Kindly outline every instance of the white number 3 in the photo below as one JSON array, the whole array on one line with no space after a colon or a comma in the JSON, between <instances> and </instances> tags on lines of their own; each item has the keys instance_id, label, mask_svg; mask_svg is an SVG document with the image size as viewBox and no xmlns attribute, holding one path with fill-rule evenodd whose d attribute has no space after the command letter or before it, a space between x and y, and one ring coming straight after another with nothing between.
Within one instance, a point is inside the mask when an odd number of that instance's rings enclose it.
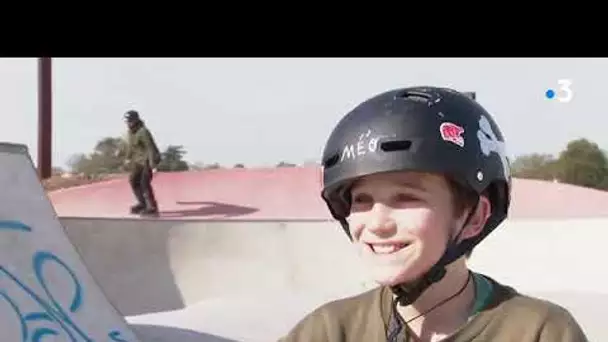
<instances>
[{"instance_id":1,"label":"white number 3","mask_svg":"<svg viewBox=\"0 0 608 342\"><path fill-rule=\"evenodd\" d=\"M556 98L559 102L567 103L571 101L573 96L573 92L571 88L569 87L572 85L572 81L569 79L561 79L557 81L560 86L559 90L561 91L557 94L559 94Z\"/></svg>"}]
</instances>

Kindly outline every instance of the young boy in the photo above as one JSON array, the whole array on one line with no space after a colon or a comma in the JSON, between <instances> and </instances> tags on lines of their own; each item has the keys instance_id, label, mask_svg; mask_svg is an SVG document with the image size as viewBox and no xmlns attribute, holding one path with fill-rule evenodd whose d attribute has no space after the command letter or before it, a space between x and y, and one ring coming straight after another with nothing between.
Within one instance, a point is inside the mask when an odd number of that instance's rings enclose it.
<instances>
[{"instance_id":1,"label":"young boy","mask_svg":"<svg viewBox=\"0 0 608 342\"><path fill-rule=\"evenodd\" d=\"M491 115L477 103L465 95L450 89L430 87L414 87L388 91L363 102L340 121L329 138L323 154L324 184L322 196L334 218L340 222L347 235L360 251L363 260L380 286L362 294L323 305L300 321L282 341L339 342L372 341L585 342L587 338L578 324L567 310L553 303L523 295L487 276L470 271L466 264L467 254L506 218L510 202L511 177L502 134Z\"/></svg>"}]
</instances>

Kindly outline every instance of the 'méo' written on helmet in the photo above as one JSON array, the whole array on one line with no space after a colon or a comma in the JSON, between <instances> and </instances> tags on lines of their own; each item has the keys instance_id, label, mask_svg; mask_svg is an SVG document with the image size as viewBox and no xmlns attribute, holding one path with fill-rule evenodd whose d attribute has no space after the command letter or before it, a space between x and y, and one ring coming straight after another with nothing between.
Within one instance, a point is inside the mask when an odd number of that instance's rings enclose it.
<instances>
[{"instance_id":1,"label":"'m\u00e9o' written on helmet","mask_svg":"<svg viewBox=\"0 0 608 342\"><path fill-rule=\"evenodd\" d=\"M363 102L341 119L330 135L323 152L323 186L322 195L333 217L340 221L348 234L346 219L350 210L349 188L357 178L376 173L392 171L415 171L443 174L480 194L487 192L492 205L492 212L482 233L475 237L465 241L455 248L449 248L441 262L446 265L463 255L483 239L507 217L510 199L510 169L505 150L504 138L493 118L482 106L468 96L452 89L433 87L412 87L392 90L379 94Z\"/></svg>"}]
</instances>

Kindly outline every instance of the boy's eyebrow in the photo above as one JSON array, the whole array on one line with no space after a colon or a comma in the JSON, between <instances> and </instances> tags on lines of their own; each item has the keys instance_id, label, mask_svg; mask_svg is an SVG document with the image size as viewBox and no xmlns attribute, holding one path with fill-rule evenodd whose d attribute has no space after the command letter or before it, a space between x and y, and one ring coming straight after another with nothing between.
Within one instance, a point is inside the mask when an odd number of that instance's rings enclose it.
<instances>
[{"instance_id":1,"label":"boy's eyebrow","mask_svg":"<svg viewBox=\"0 0 608 342\"><path fill-rule=\"evenodd\" d=\"M398 179L393 180L393 183L398 186L403 187L410 188L421 191L428 191L428 186L424 185L427 183L424 180L417 178L413 179ZM361 185L365 185L367 183L363 180L360 179L353 182L351 186L351 190Z\"/></svg>"},{"instance_id":2,"label":"boy's eyebrow","mask_svg":"<svg viewBox=\"0 0 608 342\"><path fill-rule=\"evenodd\" d=\"M426 191L428 190L423 181L419 180L401 180L397 182L396 183L400 186L411 188L422 191Z\"/></svg>"}]
</instances>

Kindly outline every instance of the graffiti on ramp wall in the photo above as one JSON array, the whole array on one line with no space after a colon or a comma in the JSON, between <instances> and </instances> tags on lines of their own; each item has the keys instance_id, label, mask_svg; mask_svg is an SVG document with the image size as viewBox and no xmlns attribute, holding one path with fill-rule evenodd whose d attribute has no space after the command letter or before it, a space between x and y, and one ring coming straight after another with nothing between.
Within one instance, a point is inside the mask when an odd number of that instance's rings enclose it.
<instances>
[{"instance_id":1,"label":"graffiti on ramp wall","mask_svg":"<svg viewBox=\"0 0 608 342\"><path fill-rule=\"evenodd\" d=\"M26 147L22 145L0 143L0 225L0 342L32 342L56 340L78 342L137 342L137 337L130 329L124 318L109 302L87 269L74 246L70 242L39 180L34 166Z\"/></svg>"},{"instance_id":2,"label":"graffiti on ramp wall","mask_svg":"<svg viewBox=\"0 0 608 342\"><path fill-rule=\"evenodd\" d=\"M95 341L73 321L71 317L83 310L87 309L83 300L83 294L85 290L73 271L61 258L49 251L39 250L32 257L31 264L33 273L38 285L42 289L42 293L36 291L23 280L14 275L6 266L0 264L0 300L6 303L4 310L12 310L17 324L21 333L21 340L36 342L41 340L49 335L56 336L65 335L72 341ZM71 281L73 288L70 302L63 303L55 297L52 286L45 278L45 268L52 264L63 270L65 278ZM31 232L32 228L19 221L12 221L0 220L0 230L15 230L26 234ZM27 311L22 308L18 300L14 299L15 291L19 292L19 298L27 297L37 305L37 310ZM109 341L118 342L129 342L121 336L120 331L114 330L108 332Z\"/></svg>"}]
</instances>

